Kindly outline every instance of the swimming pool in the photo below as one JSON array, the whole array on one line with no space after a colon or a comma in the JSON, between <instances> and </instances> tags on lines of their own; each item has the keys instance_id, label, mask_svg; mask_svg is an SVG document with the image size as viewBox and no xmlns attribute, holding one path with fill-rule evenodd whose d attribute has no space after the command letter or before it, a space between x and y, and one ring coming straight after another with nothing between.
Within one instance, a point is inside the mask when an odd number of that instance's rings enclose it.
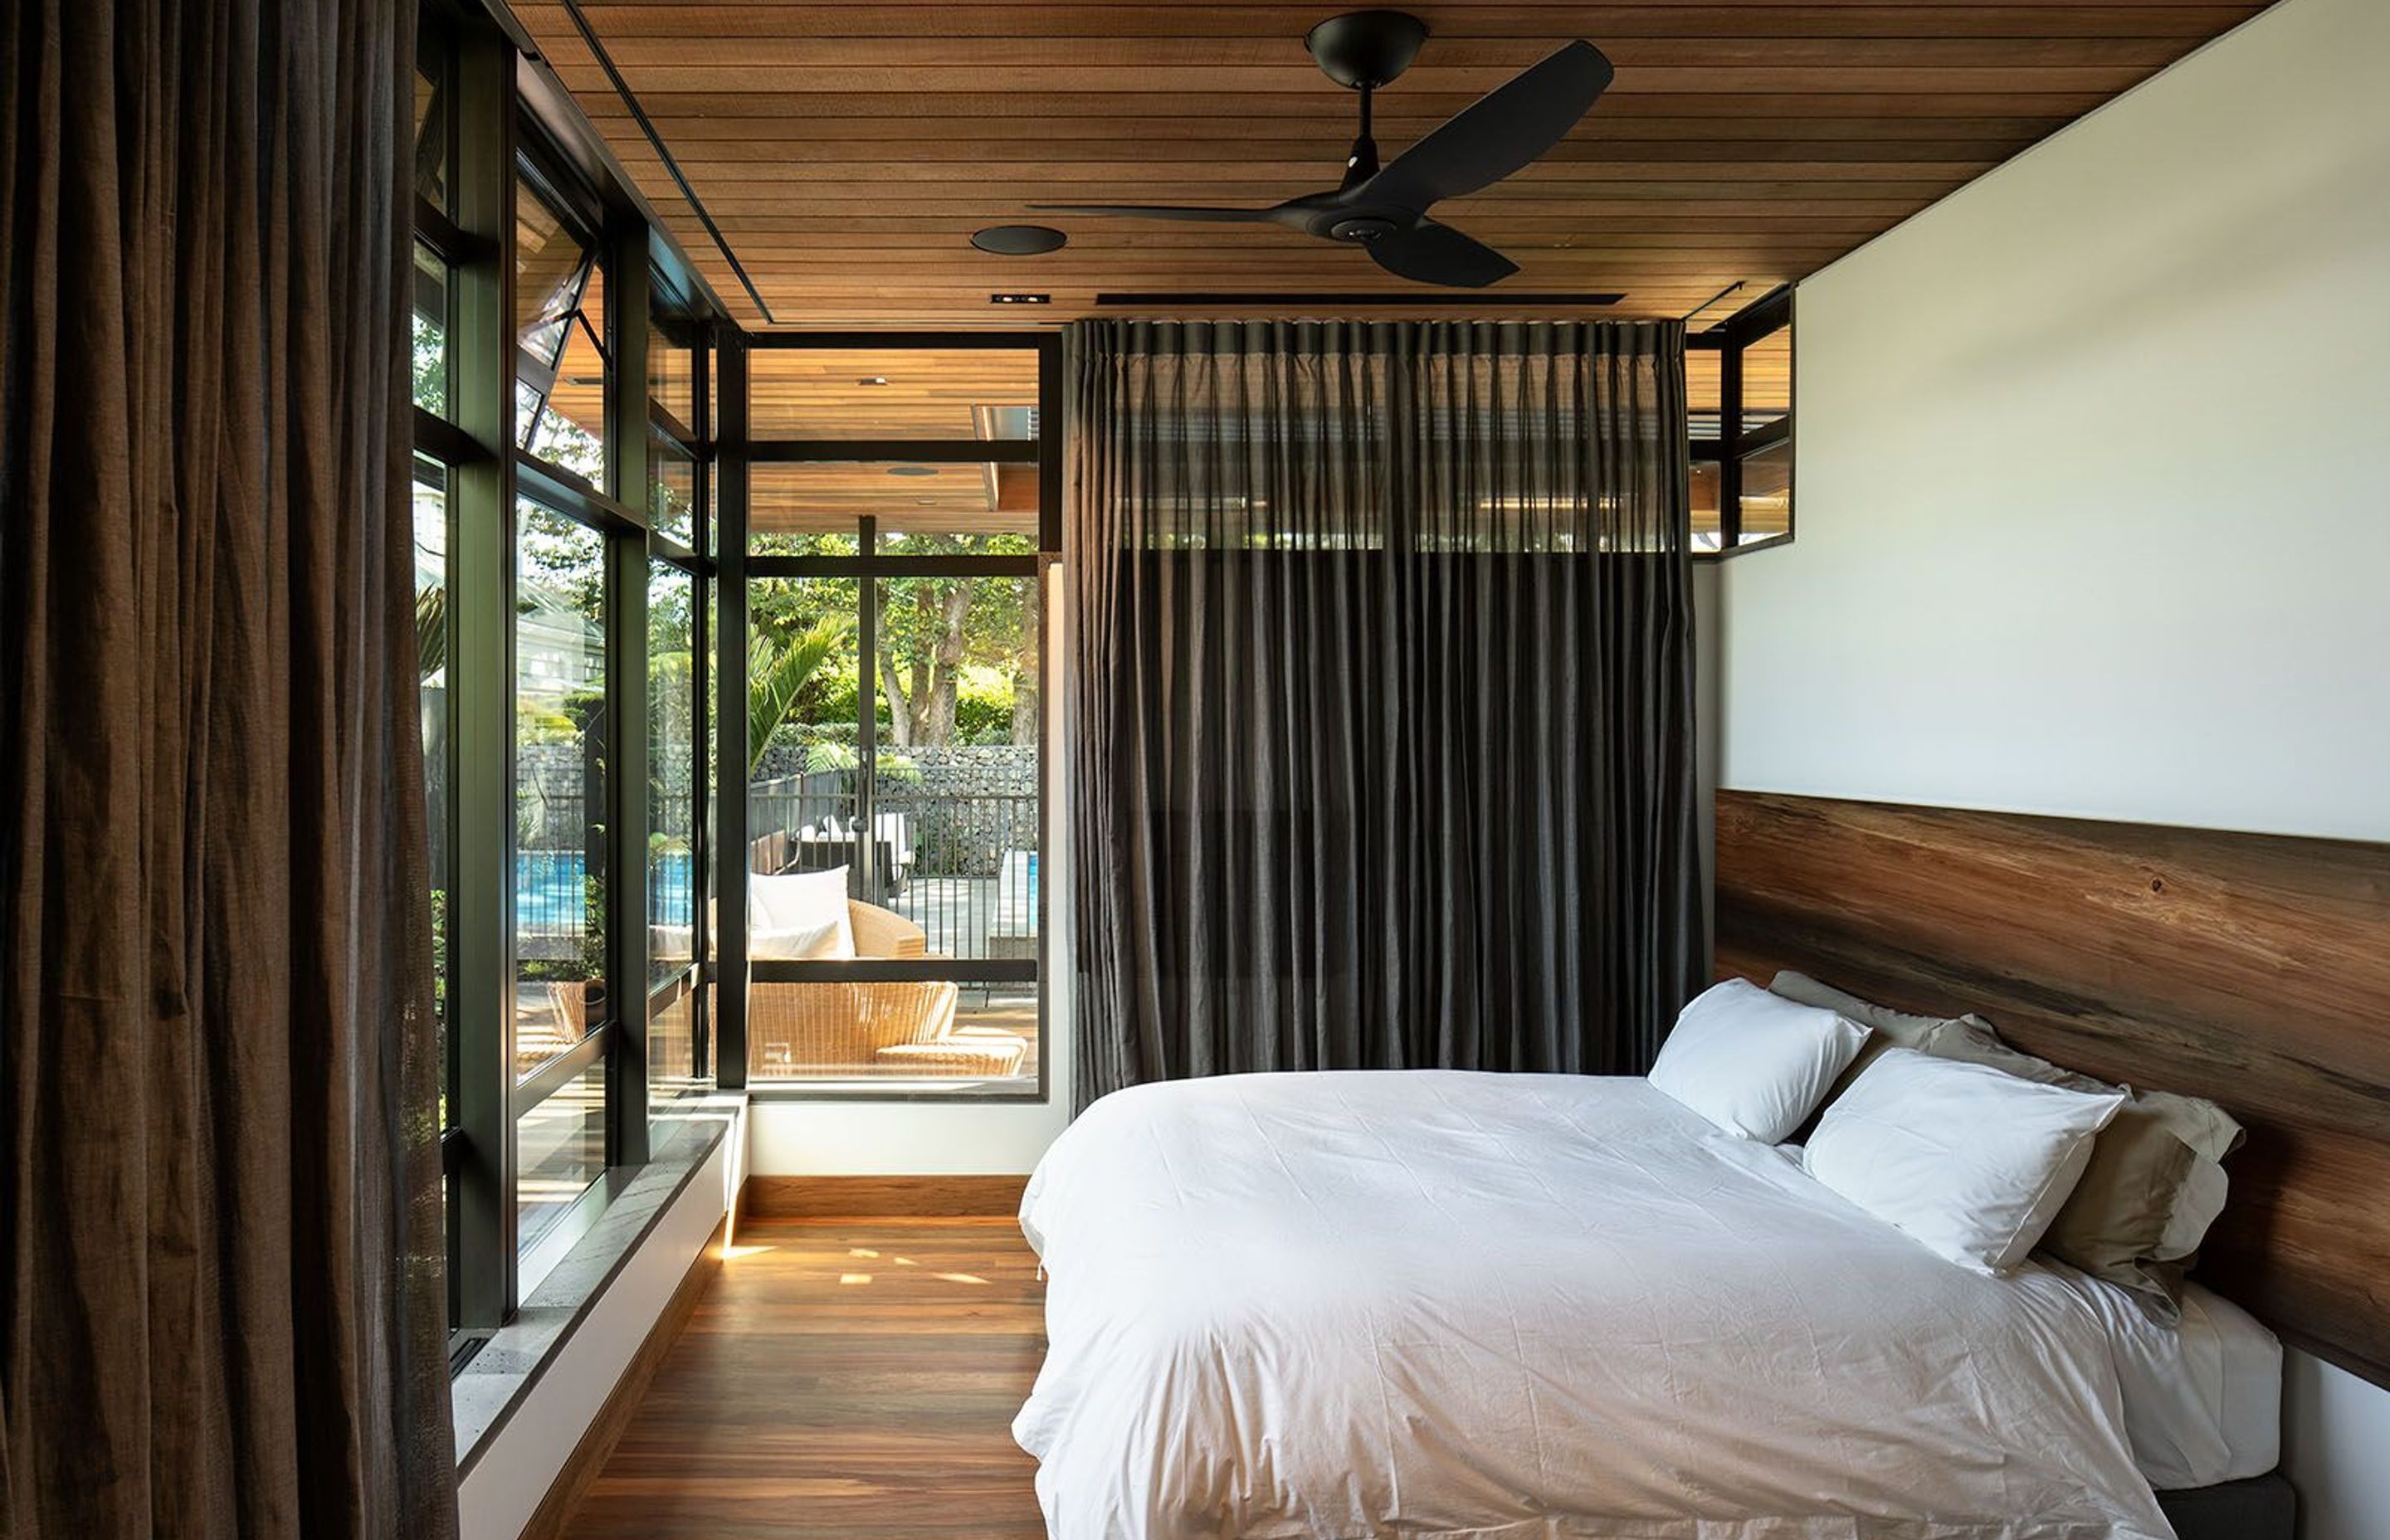
<instances>
[{"instance_id":1,"label":"swimming pool","mask_svg":"<svg viewBox=\"0 0 2390 1540\"><path fill-rule=\"evenodd\" d=\"M516 856L516 908L518 931L538 934L579 934L586 925L585 857L584 851L522 850ZM689 852L667 852L651 860L649 875L649 908L660 923L687 925L693 918L693 869Z\"/></svg>"}]
</instances>

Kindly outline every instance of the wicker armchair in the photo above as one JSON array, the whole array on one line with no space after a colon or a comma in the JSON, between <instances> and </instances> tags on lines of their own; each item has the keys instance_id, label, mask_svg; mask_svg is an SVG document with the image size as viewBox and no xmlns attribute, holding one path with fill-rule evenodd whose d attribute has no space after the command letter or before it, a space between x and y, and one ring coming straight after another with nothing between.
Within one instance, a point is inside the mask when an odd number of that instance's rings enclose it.
<instances>
[{"instance_id":1,"label":"wicker armchair","mask_svg":"<svg viewBox=\"0 0 2390 1540\"><path fill-rule=\"evenodd\" d=\"M760 1079L791 1076L862 1077L890 1075L991 1078L1015 1073L1026 1052L1026 1043L1014 1033L956 1027L957 986L949 981L842 982L754 982L749 988L749 1035L752 1072ZM900 958L926 956L926 936L902 915L859 901L849 901L850 918L858 958Z\"/></svg>"}]
</instances>

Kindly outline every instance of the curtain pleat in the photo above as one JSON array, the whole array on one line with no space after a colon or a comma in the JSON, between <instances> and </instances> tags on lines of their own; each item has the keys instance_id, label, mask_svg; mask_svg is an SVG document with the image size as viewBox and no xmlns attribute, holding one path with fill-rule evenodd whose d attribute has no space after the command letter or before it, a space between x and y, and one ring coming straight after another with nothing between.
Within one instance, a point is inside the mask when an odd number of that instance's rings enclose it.
<instances>
[{"instance_id":1,"label":"curtain pleat","mask_svg":"<svg viewBox=\"0 0 2390 1540\"><path fill-rule=\"evenodd\" d=\"M1150 1080L1250 1071L1432 1067L1596 1073L1640 1072L1700 974L1682 328L1672 324L1086 322L1070 328L1070 565L1076 603L1072 679L1077 1102Z\"/></svg>"},{"instance_id":2,"label":"curtain pleat","mask_svg":"<svg viewBox=\"0 0 2390 1540\"><path fill-rule=\"evenodd\" d=\"M0 903L0 1083L7 1160L0 1183L0 1532L17 1540L155 1535L437 1536L455 1533L438 1093L414 629L408 366L414 4L403 0L20 0L0 31L0 638L8 709L0 729L0 795L9 817Z\"/></svg>"}]
</instances>

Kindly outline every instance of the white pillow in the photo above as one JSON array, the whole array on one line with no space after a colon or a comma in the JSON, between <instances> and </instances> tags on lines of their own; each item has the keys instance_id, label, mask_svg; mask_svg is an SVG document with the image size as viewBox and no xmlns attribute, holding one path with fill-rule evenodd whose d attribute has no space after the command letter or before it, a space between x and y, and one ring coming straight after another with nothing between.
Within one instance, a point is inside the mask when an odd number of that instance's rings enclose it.
<instances>
[{"instance_id":1,"label":"white pillow","mask_svg":"<svg viewBox=\"0 0 2390 1540\"><path fill-rule=\"evenodd\" d=\"M1982 1273L2002 1273L2023 1262L2069 1196L2090 1159L2095 1137L2126 1101L2126 1093L2098 1094L2032 1083L1990 1067L1895 1047L1884 1052L1829 1107L1806 1147L1804 1162L1819 1182L1951 1261Z\"/></svg>"},{"instance_id":2,"label":"white pillow","mask_svg":"<svg viewBox=\"0 0 2390 1540\"><path fill-rule=\"evenodd\" d=\"M1647 1078L1652 1085L1728 1132L1774 1144L1798 1128L1861 1047L1869 1030L1828 1009L1798 1005L1738 978L1715 985L1685 1006Z\"/></svg>"},{"instance_id":3,"label":"white pillow","mask_svg":"<svg viewBox=\"0 0 2390 1540\"><path fill-rule=\"evenodd\" d=\"M813 960L843 960L856 957L848 902L848 868L844 866L825 871L778 875L752 875L750 880L750 956L758 958Z\"/></svg>"}]
</instances>

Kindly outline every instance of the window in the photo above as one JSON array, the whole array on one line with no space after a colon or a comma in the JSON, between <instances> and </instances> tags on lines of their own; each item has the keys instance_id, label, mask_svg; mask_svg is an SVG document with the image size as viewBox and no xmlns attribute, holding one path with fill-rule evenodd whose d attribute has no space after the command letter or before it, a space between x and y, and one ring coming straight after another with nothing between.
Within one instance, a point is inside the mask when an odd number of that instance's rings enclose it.
<instances>
[{"instance_id":1,"label":"window","mask_svg":"<svg viewBox=\"0 0 2390 1540\"><path fill-rule=\"evenodd\" d=\"M676 1099L709 1084L705 967L711 765L712 560L697 545L713 446L700 436L711 314L684 273L679 308L649 328L659 273L682 260L646 228L625 190L581 183L555 170L587 160L549 151L557 127L522 114L514 135L486 131L516 111L517 58L497 29L435 6L421 14L413 314L417 607L440 1022L445 1060L443 1150L448 1168L451 1305L461 1350L503 1323L599 1215L621 1183L601 1178L646 1160ZM662 429L622 444L608 435L621 361ZM643 321L625 336L614 308Z\"/></svg>"},{"instance_id":2,"label":"window","mask_svg":"<svg viewBox=\"0 0 2390 1540\"><path fill-rule=\"evenodd\" d=\"M608 661L604 539L598 533L526 499L519 505L515 609L515 1031L517 1072L523 1075L580 1041L607 1015Z\"/></svg>"},{"instance_id":3,"label":"window","mask_svg":"<svg viewBox=\"0 0 2390 1540\"><path fill-rule=\"evenodd\" d=\"M1038 465L1034 462L909 461L859 462L826 461L760 464L751 469L751 550L758 555L865 555L864 538L873 554L1034 554L1041 520Z\"/></svg>"},{"instance_id":4,"label":"window","mask_svg":"<svg viewBox=\"0 0 2390 1540\"><path fill-rule=\"evenodd\" d=\"M414 96L415 195L443 214L449 212L454 136L453 51L437 21L429 18L419 29Z\"/></svg>"},{"instance_id":5,"label":"window","mask_svg":"<svg viewBox=\"0 0 2390 1540\"><path fill-rule=\"evenodd\" d=\"M648 920L651 930L650 984L666 983L686 972L694 959L696 914L694 871L697 807L696 582L691 575L664 561L649 562L648 660L649 685Z\"/></svg>"},{"instance_id":6,"label":"window","mask_svg":"<svg viewBox=\"0 0 2390 1540\"><path fill-rule=\"evenodd\" d=\"M750 1085L829 1095L1034 1096L1042 1093L1041 972L1045 925L1041 550L1048 548L1057 511L1047 505L1056 449L1038 435L1054 350L1034 340L997 340L1009 346L752 347L747 365L759 426L742 519L749 558L747 665L750 696L745 860L750 893L744 1048ZM812 927L851 928L854 957ZM847 444L881 451L868 459L845 457Z\"/></svg>"},{"instance_id":7,"label":"window","mask_svg":"<svg viewBox=\"0 0 2390 1540\"><path fill-rule=\"evenodd\" d=\"M893 347L757 349L750 354L751 436L758 441L957 441L1034 438L1040 380L1039 354L1033 349Z\"/></svg>"},{"instance_id":8,"label":"window","mask_svg":"<svg viewBox=\"0 0 2390 1540\"><path fill-rule=\"evenodd\" d=\"M700 419L699 377L705 365L704 352L685 322L660 316L649 324L647 346L649 404L648 499L651 528L676 545L697 552L710 547L706 532L700 526L706 507L700 479L706 467L705 434L711 424Z\"/></svg>"},{"instance_id":9,"label":"window","mask_svg":"<svg viewBox=\"0 0 2390 1540\"><path fill-rule=\"evenodd\" d=\"M647 1058L650 1108L667 1113L673 1100L705 1086L708 1052L698 968L708 909L700 897L712 889L706 866L708 764L700 757L704 746L705 688L712 674L700 639L711 635L702 605L710 585L675 562L652 558L649 570L649 684L647 921L649 928Z\"/></svg>"},{"instance_id":10,"label":"window","mask_svg":"<svg viewBox=\"0 0 2390 1540\"><path fill-rule=\"evenodd\" d=\"M1789 540L1792 534L1792 336L1791 290L1779 290L1709 331L1687 338L1688 417L1691 443L1692 542L1695 555L1714 557Z\"/></svg>"},{"instance_id":11,"label":"window","mask_svg":"<svg viewBox=\"0 0 2390 1540\"><path fill-rule=\"evenodd\" d=\"M447 903L451 866L448 815L452 718L447 683L450 652L447 466L418 454L413 475L414 558L419 702L424 763L432 932L434 1006L439 1016L443 1064L447 1066ZM442 1127L447 1127L448 1095L443 1082Z\"/></svg>"},{"instance_id":12,"label":"window","mask_svg":"<svg viewBox=\"0 0 2390 1540\"><path fill-rule=\"evenodd\" d=\"M568 209L566 200L529 160L518 176L515 231L517 331L516 443L538 458L573 474L600 492L609 488L606 410L612 376L612 353L608 328L607 272L594 225Z\"/></svg>"},{"instance_id":13,"label":"window","mask_svg":"<svg viewBox=\"0 0 2390 1540\"><path fill-rule=\"evenodd\" d=\"M412 291L412 394L415 404L442 417L448 415L451 368L448 343L450 326L449 294L452 280L448 266L430 245L419 240L415 244Z\"/></svg>"}]
</instances>

